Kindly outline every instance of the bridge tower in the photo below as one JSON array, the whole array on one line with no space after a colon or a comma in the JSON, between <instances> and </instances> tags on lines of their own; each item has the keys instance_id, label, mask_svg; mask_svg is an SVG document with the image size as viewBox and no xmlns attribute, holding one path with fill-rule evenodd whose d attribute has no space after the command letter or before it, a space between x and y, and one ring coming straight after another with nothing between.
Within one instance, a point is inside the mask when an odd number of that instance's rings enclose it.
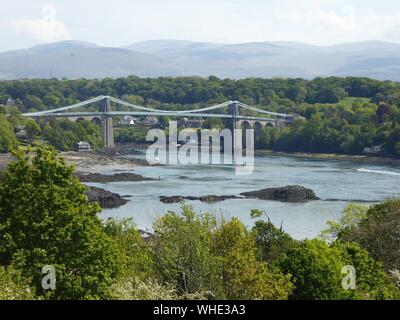
<instances>
[{"instance_id":1,"label":"bridge tower","mask_svg":"<svg viewBox=\"0 0 400 320\"><path fill-rule=\"evenodd\" d=\"M102 131L104 146L106 148L114 148L115 144L114 145L113 124L112 117L108 115L104 115L102 118ZM101 111L105 113L111 111L110 100L106 96L101 102Z\"/></svg>"},{"instance_id":2,"label":"bridge tower","mask_svg":"<svg viewBox=\"0 0 400 320\"><path fill-rule=\"evenodd\" d=\"M238 101L233 101L229 106L228 111L229 109L229 112L232 116L232 131L233 137L232 142L233 146L232 150L234 153L236 149L237 150L241 152L242 148L242 142L241 131L235 129L241 129L240 125L239 127L239 122L236 118L240 115L239 110L239 106L237 102Z\"/></svg>"}]
</instances>

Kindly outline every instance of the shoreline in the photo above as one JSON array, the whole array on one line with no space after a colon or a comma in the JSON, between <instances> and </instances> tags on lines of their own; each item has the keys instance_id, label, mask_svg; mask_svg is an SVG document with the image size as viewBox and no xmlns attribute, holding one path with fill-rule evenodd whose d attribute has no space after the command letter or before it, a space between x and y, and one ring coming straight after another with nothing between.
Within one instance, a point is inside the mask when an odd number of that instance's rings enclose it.
<instances>
[{"instance_id":1,"label":"shoreline","mask_svg":"<svg viewBox=\"0 0 400 320\"><path fill-rule=\"evenodd\" d=\"M64 158L68 165L74 165L76 173L96 173L132 171L138 167L152 166L145 160L126 158L122 155L127 154L135 147L143 147L147 146L146 144L132 143L127 144L118 144L114 150L105 150L85 152L67 151L57 153L60 157ZM285 151L280 151L261 149L255 151L255 156L280 156L319 160L338 161L348 161L357 162L361 164L378 164L400 167L400 159L389 157L382 157L363 155L351 155L327 153L316 153ZM8 153L4 153L0 155L0 170L4 170L13 157Z\"/></svg>"},{"instance_id":2,"label":"shoreline","mask_svg":"<svg viewBox=\"0 0 400 320\"><path fill-rule=\"evenodd\" d=\"M302 158L309 159L324 160L350 161L368 164L379 164L395 166L400 166L400 158L386 157L363 155L338 154L332 153L315 153L309 152L287 151L280 151L268 149L255 149L255 155L264 156L282 156ZM116 149L123 154L125 153L127 149L132 149L136 147L146 147L150 145L142 143L123 143L116 145ZM151 166L144 160L145 164L142 166Z\"/></svg>"},{"instance_id":3,"label":"shoreline","mask_svg":"<svg viewBox=\"0 0 400 320\"><path fill-rule=\"evenodd\" d=\"M66 152L60 152L58 155L63 158L70 165L75 165L75 173L81 173L85 174L94 173L98 173L115 172L134 171L135 168L142 166L147 165L146 163L141 161L132 159L128 159L121 157L117 153L109 152L98 151L84 152L68 151Z\"/></svg>"},{"instance_id":4,"label":"shoreline","mask_svg":"<svg viewBox=\"0 0 400 320\"><path fill-rule=\"evenodd\" d=\"M400 166L400 159L388 157L381 157L362 155L351 155L328 153L311 153L305 152L283 151L279 151L263 149L255 150L255 155L266 156L281 156L301 158L307 159L324 160L346 161L350 161L368 164L379 164L396 166Z\"/></svg>"}]
</instances>

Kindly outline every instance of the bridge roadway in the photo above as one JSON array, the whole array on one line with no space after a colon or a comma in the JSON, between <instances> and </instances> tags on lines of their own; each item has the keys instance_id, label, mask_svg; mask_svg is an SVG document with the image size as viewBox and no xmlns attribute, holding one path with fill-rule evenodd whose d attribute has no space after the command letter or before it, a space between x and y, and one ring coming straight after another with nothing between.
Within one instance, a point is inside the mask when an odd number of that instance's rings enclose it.
<instances>
[{"instance_id":1,"label":"bridge roadway","mask_svg":"<svg viewBox=\"0 0 400 320\"><path fill-rule=\"evenodd\" d=\"M163 112L157 111L153 112L133 111L112 111L108 112L79 112L57 113L51 113L40 115L32 115L29 117L40 117L44 118L51 117L92 117L99 116L97 117L110 116L122 116L126 115L137 116L163 116L186 117L220 118L226 118L230 119L243 120L275 122L276 118L255 117L249 116L245 116L237 115L237 116L225 114L218 114L196 113L185 113ZM279 119L284 121L285 119ZM291 122L287 120L286 121Z\"/></svg>"},{"instance_id":2,"label":"bridge roadway","mask_svg":"<svg viewBox=\"0 0 400 320\"><path fill-rule=\"evenodd\" d=\"M174 111L153 109L146 107L138 106L110 96L99 96L94 98L68 106L55 109L23 114L24 116L34 118L68 118L91 117L100 117L102 124L103 138L105 147L110 148L114 147L113 123L112 117L117 116L161 116L184 117L215 118L232 119L233 130L243 127L247 129L254 127L259 132L266 125L271 125L275 127L287 125L293 122L293 116L285 114L267 111L248 105L238 101L229 101L208 107L198 109ZM95 103L101 103L100 111L77 112L72 110ZM268 115L270 117L260 117L240 115L239 107L256 113ZM111 102L140 111L115 111L111 110ZM224 114L204 113L204 111L208 111L220 109L228 106L228 114ZM241 144L239 141L234 141L234 146Z\"/></svg>"}]
</instances>

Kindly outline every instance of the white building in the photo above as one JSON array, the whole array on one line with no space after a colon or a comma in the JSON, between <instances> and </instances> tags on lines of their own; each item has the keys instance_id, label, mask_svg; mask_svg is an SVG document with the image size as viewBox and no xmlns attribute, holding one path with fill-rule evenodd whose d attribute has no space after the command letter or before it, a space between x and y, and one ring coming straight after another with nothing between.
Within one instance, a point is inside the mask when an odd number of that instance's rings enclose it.
<instances>
[{"instance_id":1,"label":"white building","mask_svg":"<svg viewBox=\"0 0 400 320\"><path fill-rule=\"evenodd\" d=\"M77 142L75 147L76 151L81 152L87 152L91 150L91 146L89 142L84 141L81 141Z\"/></svg>"},{"instance_id":2,"label":"white building","mask_svg":"<svg viewBox=\"0 0 400 320\"><path fill-rule=\"evenodd\" d=\"M119 125L132 126L136 124L137 120L137 119L131 116L127 115L125 117L124 115L118 123Z\"/></svg>"}]
</instances>

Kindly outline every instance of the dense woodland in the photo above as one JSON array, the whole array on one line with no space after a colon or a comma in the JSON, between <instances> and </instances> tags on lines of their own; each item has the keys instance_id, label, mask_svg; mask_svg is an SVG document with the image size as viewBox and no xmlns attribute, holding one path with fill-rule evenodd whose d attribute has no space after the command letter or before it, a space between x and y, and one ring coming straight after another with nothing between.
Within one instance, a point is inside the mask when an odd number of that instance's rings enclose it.
<instances>
[{"instance_id":1,"label":"dense woodland","mask_svg":"<svg viewBox=\"0 0 400 320\"><path fill-rule=\"evenodd\" d=\"M16 160L9 165L7 173L0 180L0 299L399 299L400 274L399 229L400 200L391 200L369 207L349 205L340 221L330 223L318 239L298 241L271 223L264 212L253 210L249 213L255 220L254 227L248 228L235 218L217 218L213 215L195 212L185 204L179 212L171 211L153 221L154 234L144 239L130 220L100 220L97 215L101 208L96 204L89 204L84 193L85 188L73 174L74 169L58 158L54 149L39 146L36 150L13 151ZM42 266L54 266L57 281L53 291L42 287ZM355 268L356 286L347 286L346 273L342 273L345 266Z\"/></svg>"},{"instance_id":2,"label":"dense woodland","mask_svg":"<svg viewBox=\"0 0 400 320\"><path fill-rule=\"evenodd\" d=\"M281 150L357 154L361 153L365 147L382 146L385 154L400 157L400 83L359 78L317 78L313 80L293 79L266 79L252 78L240 80L192 77L180 78L140 78L132 76L127 78L95 80L21 80L0 82L0 104L6 105L11 97L14 103L0 108L0 112L13 115L7 118L0 114L0 150L4 151L18 143L14 135L15 127L25 121L17 113L48 109L67 105L99 95L111 95L138 104L168 110L182 110L206 106L228 100L238 100L267 110L294 114L302 116L291 127L283 129L265 129L261 137L257 138L257 147ZM73 124L66 119L45 124L40 124L40 130L30 130L30 136L40 136L61 150L69 150L75 141L81 139L89 140L95 147L101 147L100 130L87 123ZM117 142L137 141L142 136L133 130L129 133L126 129L116 133Z\"/></svg>"}]
</instances>

